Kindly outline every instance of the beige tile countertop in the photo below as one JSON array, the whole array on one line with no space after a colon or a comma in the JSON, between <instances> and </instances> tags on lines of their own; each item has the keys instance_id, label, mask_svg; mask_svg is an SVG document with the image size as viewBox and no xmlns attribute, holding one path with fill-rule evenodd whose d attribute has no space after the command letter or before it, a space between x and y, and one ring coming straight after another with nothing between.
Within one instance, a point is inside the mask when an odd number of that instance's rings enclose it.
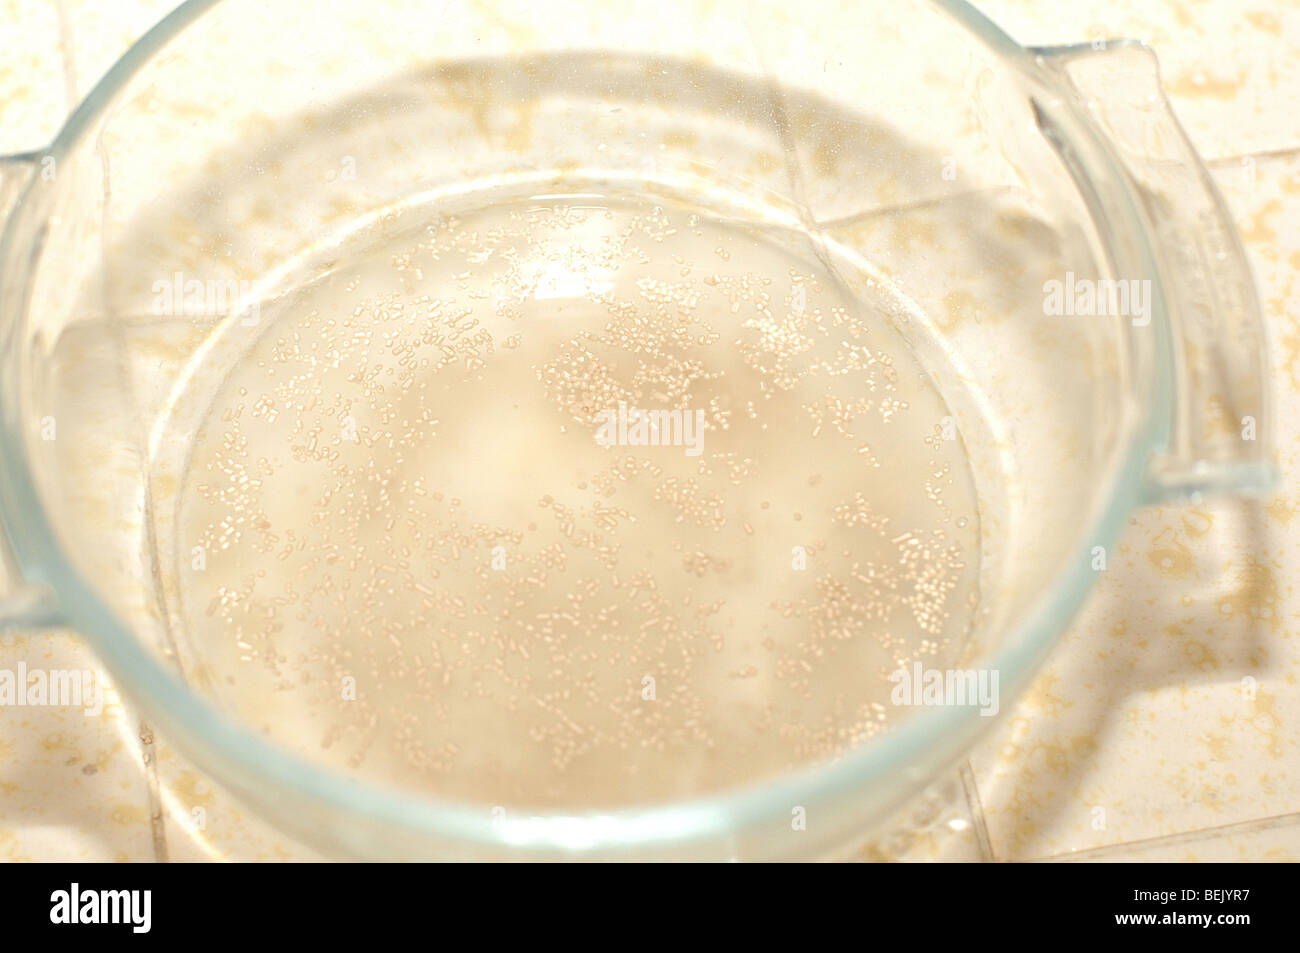
<instances>
[{"instance_id":1,"label":"beige tile countertop","mask_svg":"<svg viewBox=\"0 0 1300 953\"><path fill-rule=\"evenodd\" d=\"M1068 4L1015 0L983 0L980 8L1025 44L1059 44L1122 36L1142 38L1156 50L1173 105L1229 203L1251 258L1269 328L1276 413L1275 439L1283 483L1271 499L1145 509L1134 514L1111 567L1030 691L955 776L906 806L896 827L863 853L870 860L1300 860L1300 489L1300 3L1295 0L1081 0ZM110 690L102 718L54 707L0 709L0 860L311 859L312 854L258 822L161 741ZM0 0L0 154L37 149L52 139L69 111L128 46L175 5L173 0ZM0 668L97 669L93 656L72 633L0 635Z\"/></svg>"}]
</instances>

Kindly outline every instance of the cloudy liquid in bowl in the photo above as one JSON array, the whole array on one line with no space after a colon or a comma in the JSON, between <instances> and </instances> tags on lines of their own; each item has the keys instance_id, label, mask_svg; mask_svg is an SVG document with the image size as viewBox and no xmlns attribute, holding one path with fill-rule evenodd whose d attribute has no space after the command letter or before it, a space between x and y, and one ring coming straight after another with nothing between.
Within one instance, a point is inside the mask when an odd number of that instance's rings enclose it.
<instances>
[{"instance_id":1,"label":"cloudy liquid in bowl","mask_svg":"<svg viewBox=\"0 0 1300 953\"><path fill-rule=\"evenodd\" d=\"M945 432L946 406L886 319L846 287L809 244L684 208L599 196L530 199L431 222L390 240L263 310L249 346L229 370L193 444L179 499L178 550L206 554L197 564L178 560L190 672L241 718L303 753L373 780L490 805L576 808L650 802L748 783L845 750L905 715L891 703L891 673L916 661L939 668L953 659L974 607L978 549L977 507L960 442Z\"/></svg>"}]
</instances>

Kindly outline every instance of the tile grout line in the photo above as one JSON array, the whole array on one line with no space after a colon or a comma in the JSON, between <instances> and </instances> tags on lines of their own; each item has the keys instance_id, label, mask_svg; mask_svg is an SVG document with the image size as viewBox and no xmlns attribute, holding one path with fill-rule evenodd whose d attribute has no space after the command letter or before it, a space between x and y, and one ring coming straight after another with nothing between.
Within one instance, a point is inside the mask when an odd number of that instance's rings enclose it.
<instances>
[{"instance_id":1,"label":"tile grout line","mask_svg":"<svg viewBox=\"0 0 1300 953\"><path fill-rule=\"evenodd\" d=\"M167 862L169 858L166 836L166 817L161 799L154 734L144 717L139 719L139 737L142 744L142 761L146 776L147 806L149 813L155 862ZM101 166L103 205L100 224L100 242L102 246L107 240L109 219L112 207L112 180L110 159L102 137L98 135L94 146ZM120 328L116 328L111 341L119 349L124 347ZM108 278L104 275L104 300L111 302L113 298L109 292ZM152 514L149 505L149 498L146 493L145 519L150 521ZM107 249L100 249L105 261L108 261Z\"/></svg>"},{"instance_id":2,"label":"tile grout line","mask_svg":"<svg viewBox=\"0 0 1300 953\"><path fill-rule=\"evenodd\" d=\"M1300 154L1300 146L1287 147L1212 158L1202 158L1206 167L1212 170L1228 168L1239 164L1246 159L1267 160L1292 158Z\"/></svg>"},{"instance_id":3,"label":"tile grout line","mask_svg":"<svg viewBox=\"0 0 1300 953\"><path fill-rule=\"evenodd\" d=\"M1176 846L1203 842L1232 834L1249 834L1280 828L1300 825L1300 813L1289 813L1207 828L1203 828L1173 834L1127 841L1076 852L1042 856L1025 861L1031 863L1066 863L1096 858L1104 859L1113 855L1120 855L1136 847Z\"/></svg>"},{"instance_id":4,"label":"tile grout line","mask_svg":"<svg viewBox=\"0 0 1300 953\"><path fill-rule=\"evenodd\" d=\"M66 105L65 114L70 115L76 108L80 101L74 51L72 23L66 4L66 0L52 0L56 15L58 31L58 38L64 83L64 90Z\"/></svg>"},{"instance_id":5,"label":"tile grout line","mask_svg":"<svg viewBox=\"0 0 1300 953\"><path fill-rule=\"evenodd\" d=\"M153 848L155 862L164 863L170 861L166 833L166 814L163 808L157 771L157 751L153 730L142 717L139 721L139 738L142 746L141 757L146 777L146 787Z\"/></svg>"},{"instance_id":6,"label":"tile grout line","mask_svg":"<svg viewBox=\"0 0 1300 953\"><path fill-rule=\"evenodd\" d=\"M992 863L998 861L993 849L988 829L984 810L971 760L967 759L962 764L960 776L967 803L967 807L972 819L982 862Z\"/></svg>"},{"instance_id":7,"label":"tile grout line","mask_svg":"<svg viewBox=\"0 0 1300 953\"><path fill-rule=\"evenodd\" d=\"M142 746L141 759L145 772L147 809L149 813L154 858L156 862L167 862L169 858L166 836L166 821L161 799L153 731L142 717L138 724L138 736ZM73 42L73 23L67 7L67 0L52 0L57 20L59 49L62 66L67 114L71 114L81 101L75 59L75 46ZM107 168L105 168L105 180L107 192ZM107 217L107 200L104 213Z\"/></svg>"}]
</instances>

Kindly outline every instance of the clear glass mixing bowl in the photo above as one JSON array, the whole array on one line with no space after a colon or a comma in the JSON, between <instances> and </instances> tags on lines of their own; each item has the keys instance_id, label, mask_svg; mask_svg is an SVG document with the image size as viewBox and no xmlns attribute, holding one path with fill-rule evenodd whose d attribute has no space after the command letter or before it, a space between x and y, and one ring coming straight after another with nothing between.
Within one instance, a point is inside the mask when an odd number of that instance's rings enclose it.
<instances>
[{"instance_id":1,"label":"clear glass mixing bowl","mask_svg":"<svg viewBox=\"0 0 1300 953\"><path fill-rule=\"evenodd\" d=\"M1149 502L1218 491L1255 492L1271 483L1261 317L1243 254L1221 200L1164 101L1151 51L1127 41L1060 49L1022 49L963 2L650 3L370 2L363 4L190 0L149 33L107 74L48 149L0 162L0 361L0 505L9 582L2 609L7 627L73 626L89 640L121 687L199 766L286 830L340 855L393 858L768 858L824 856L850 843L964 752L990 721L972 707L924 707L837 757L736 788L601 809L515 810L417 791L322 761L312 726L263 718L220 693L227 672L195 646L181 609L193 553L177 529L176 491L219 382L287 301L382 239L386 229L513 196L637 195L783 234L796 255L823 263L856 303L893 328L948 406L943 438L960 440L978 499L978 601L964 633L964 665L999 672L1003 705L1025 686L1087 593L1128 513ZM157 290L175 277L177 295L194 276L230 300L160 313ZM1134 299L1107 309L1074 295L1087 282L1133 281Z\"/></svg>"}]
</instances>

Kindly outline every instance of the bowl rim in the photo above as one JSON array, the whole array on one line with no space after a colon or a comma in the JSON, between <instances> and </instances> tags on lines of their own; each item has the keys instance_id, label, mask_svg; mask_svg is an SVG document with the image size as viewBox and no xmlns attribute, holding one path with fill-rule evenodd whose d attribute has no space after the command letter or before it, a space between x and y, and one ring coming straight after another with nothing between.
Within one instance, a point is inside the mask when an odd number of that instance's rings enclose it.
<instances>
[{"instance_id":1,"label":"bowl rim","mask_svg":"<svg viewBox=\"0 0 1300 953\"><path fill-rule=\"evenodd\" d=\"M931 764L957 758L993 720L966 708L924 707L887 732L838 757L772 778L686 799L577 814L544 810L495 819L485 805L419 795L355 779L313 762L255 734L191 690L114 616L65 554L46 515L27 460L19 402L0 387L0 516L22 579L52 589L61 619L84 635L115 680L168 738L219 781L265 809L265 787L277 788L277 802L291 794L301 801L272 812L277 822L293 828L316 821L315 835L346 851L366 853L366 846L340 834L331 812L383 826L390 834L435 837L441 846L539 855L627 856L637 851L686 850L734 843L739 835L772 821L788 826L789 806L827 804L857 794L888 778L897 783L887 800L893 805L934 776L909 770L917 754L926 752ZM1173 393L1168 313L1161 277L1137 197L1112 150L1073 103L1061 101L1066 133L1088 143L1097 163L1086 170L1109 187L1120 219L1110 227L1133 244L1125 272L1152 279L1152 325L1158 329L1153 374L1126 451L1097 495L1100 504L1080 531L1074 560L986 662L999 673L1004 709L1027 685L1091 589L1095 576L1088 563L1093 546L1112 547L1129 515L1143 500L1143 476L1151 453L1168 444ZM129 48L74 111L47 150L32 154L66 158L94 128L118 92L167 44L222 0L186 0ZM28 311L32 268L40 246L24 238L38 233L39 204L27 200L35 183L28 183L0 232L0 294L9 280L19 283L18 314ZM946 13L998 57L1002 64L1062 98L1033 52L1021 46L965 0L919 0ZM16 365L21 348L10 339L20 322L14 319L3 333L3 363Z\"/></svg>"}]
</instances>

